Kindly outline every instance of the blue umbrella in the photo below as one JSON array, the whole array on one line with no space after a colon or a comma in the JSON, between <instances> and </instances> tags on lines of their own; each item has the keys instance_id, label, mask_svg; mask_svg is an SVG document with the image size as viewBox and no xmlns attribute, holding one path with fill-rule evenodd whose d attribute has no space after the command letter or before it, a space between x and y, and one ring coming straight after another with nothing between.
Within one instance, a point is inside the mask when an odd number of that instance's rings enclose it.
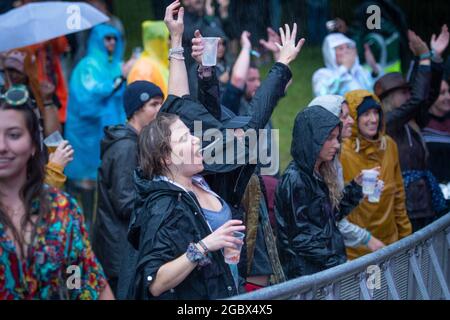
<instances>
[{"instance_id":1,"label":"blue umbrella","mask_svg":"<svg viewBox=\"0 0 450 320\"><path fill-rule=\"evenodd\" d=\"M107 16L87 3L75 2L50 1L48 2L31 3L9 11L7 13L0 15L0 52L40 43L57 37L77 32L91 28L96 25L110 20Z\"/></svg>"}]
</instances>

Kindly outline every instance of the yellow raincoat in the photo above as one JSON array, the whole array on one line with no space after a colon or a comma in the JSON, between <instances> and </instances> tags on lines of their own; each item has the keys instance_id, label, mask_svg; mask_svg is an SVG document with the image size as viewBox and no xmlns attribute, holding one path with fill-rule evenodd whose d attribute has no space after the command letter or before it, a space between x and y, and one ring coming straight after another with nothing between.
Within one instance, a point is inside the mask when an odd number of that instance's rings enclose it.
<instances>
[{"instance_id":1,"label":"yellow raincoat","mask_svg":"<svg viewBox=\"0 0 450 320\"><path fill-rule=\"evenodd\" d=\"M387 245L407 236L413 231L405 207L405 195L398 154L397 146L393 139L386 135L383 123L377 140L368 140L360 135L357 124L357 108L366 96L372 96L379 104L379 98L365 90L355 90L348 92L345 96L351 115L355 121L352 130L352 136L344 140L341 155L345 183L349 182L354 178L364 169L369 169L381 166L379 179L384 180L384 188L379 203L369 203L366 198L352 212L348 217L349 221L367 229L374 236ZM348 259L354 259L371 252L365 247L347 248Z\"/></svg>"},{"instance_id":2,"label":"yellow raincoat","mask_svg":"<svg viewBox=\"0 0 450 320\"><path fill-rule=\"evenodd\" d=\"M163 21L146 21L142 23L143 33L143 42L144 50L140 58L136 62L131 70L127 80L128 84L138 80L144 80L149 81L160 87L164 94L165 98L167 98L168 92L168 85L169 63L168 59L169 47L169 32Z\"/></svg>"}]
</instances>

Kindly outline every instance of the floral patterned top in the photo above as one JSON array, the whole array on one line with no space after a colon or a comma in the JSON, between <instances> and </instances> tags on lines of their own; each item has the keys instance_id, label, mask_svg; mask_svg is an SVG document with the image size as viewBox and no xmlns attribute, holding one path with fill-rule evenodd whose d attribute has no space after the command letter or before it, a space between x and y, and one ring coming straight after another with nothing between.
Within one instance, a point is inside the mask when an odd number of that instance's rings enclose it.
<instances>
[{"instance_id":1,"label":"floral patterned top","mask_svg":"<svg viewBox=\"0 0 450 320\"><path fill-rule=\"evenodd\" d=\"M0 300L25 299L98 299L101 292L107 283L103 270L93 253L81 210L73 198L55 188L47 187L48 196L50 205L50 212L37 222L37 231L33 243L29 245L26 261L20 261L13 242L7 234L4 226L0 223ZM34 201L33 208L36 212L39 207L39 201Z\"/></svg>"}]
</instances>

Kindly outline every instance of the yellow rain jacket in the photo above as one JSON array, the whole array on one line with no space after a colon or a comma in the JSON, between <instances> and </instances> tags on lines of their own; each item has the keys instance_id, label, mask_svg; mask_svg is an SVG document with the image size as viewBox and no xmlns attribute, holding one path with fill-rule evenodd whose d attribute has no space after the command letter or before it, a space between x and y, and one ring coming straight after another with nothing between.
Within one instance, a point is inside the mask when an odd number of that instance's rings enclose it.
<instances>
[{"instance_id":1,"label":"yellow rain jacket","mask_svg":"<svg viewBox=\"0 0 450 320\"><path fill-rule=\"evenodd\" d=\"M160 87L164 94L164 97L167 98L168 92L168 86L169 64L168 58L169 48L169 32L163 21L144 21L142 25L143 35L143 44L144 50L140 58L136 62L131 70L127 80L128 84L138 80L145 80L153 83Z\"/></svg>"},{"instance_id":2,"label":"yellow rain jacket","mask_svg":"<svg viewBox=\"0 0 450 320\"><path fill-rule=\"evenodd\" d=\"M349 221L366 229L385 244L388 245L412 233L412 228L405 207L405 195L398 154L397 146L393 139L385 134L383 118L378 140L367 140L359 134L357 122L357 108L366 96L372 96L379 104L379 98L365 90L356 90L348 92L345 96L351 115L355 121L352 130L352 137L344 140L341 155L345 183L349 182L354 178L364 169L369 169L380 166L380 179L384 181L384 188L379 203L369 203L366 198L356 207L348 217ZM347 248L348 259L354 259L371 252L365 247Z\"/></svg>"},{"instance_id":3,"label":"yellow rain jacket","mask_svg":"<svg viewBox=\"0 0 450 320\"><path fill-rule=\"evenodd\" d=\"M57 164L52 162L48 162L46 165L45 183L51 186L56 188L61 189L63 188L66 181L66 177L64 174L64 168L61 166Z\"/></svg>"}]
</instances>

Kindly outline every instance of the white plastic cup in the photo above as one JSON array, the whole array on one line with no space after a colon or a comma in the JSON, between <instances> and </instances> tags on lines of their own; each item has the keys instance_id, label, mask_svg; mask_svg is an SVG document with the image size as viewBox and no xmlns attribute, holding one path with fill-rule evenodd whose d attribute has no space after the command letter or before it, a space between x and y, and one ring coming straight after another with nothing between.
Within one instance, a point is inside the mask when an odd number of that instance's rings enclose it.
<instances>
[{"instance_id":1,"label":"white plastic cup","mask_svg":"<svg viewBox=\"0 0 450 320\"><path fill-rule=\"evenodd\" d=\"M59 144L63 142L64 140L62 136L59 131L56 131L54 132L46 138L45 138L43 142L47 147L50 153L54 152L59 145Z\"/></svg>"},{"instance_id":2,"label":"white plastic cup","mask_svg":"<svg viewBox=\"0 0 450 320\"><path fill-rule=\"evenodd\" d=\"M238 264L240 260L240 255L242 247L242 244L238 245L239 244L235 244L235 247L225 247L224 250L224 259L225 263L230 264ZM234 233L233 231L233 236L241 240L243 240L245 236L245 234L241 232L235 231Z\"/></svg>"},{"instance_id":3,"label":"white plastic cup","mask_svg":"<svg viewBox=\"0 0 450 320\"><path fill-rule=\"evenodd\" d=\"M368 201L371 203L379 203L384 183L382 180L378 180L373 193L370 196L369 194Z\"/></svg>"},{"instance_id":4,"label":"white plastic cup","mask_svg":"<svg viewBox=\"0 0 450 320\"><path fill-rule=\"evenodd\" d=\"M215 66L217 63L217 51L218 45L220 38L218 37L203 37L202 40L204 48L202 56L202 65L205 66Z\"/></svg>"},{"instance_id":5,"label":"white plastic cup","mask_svg":"<svg viewBox=\"0 0 450 320\"><path fill-rule=\"evenodd\" d=\"M363 175L362 179L363 185L363 194L366 195L370 195L374 193L375 187L377 183L378 171L374 170L362 170Z\"/></svg>"}]
</instances>

